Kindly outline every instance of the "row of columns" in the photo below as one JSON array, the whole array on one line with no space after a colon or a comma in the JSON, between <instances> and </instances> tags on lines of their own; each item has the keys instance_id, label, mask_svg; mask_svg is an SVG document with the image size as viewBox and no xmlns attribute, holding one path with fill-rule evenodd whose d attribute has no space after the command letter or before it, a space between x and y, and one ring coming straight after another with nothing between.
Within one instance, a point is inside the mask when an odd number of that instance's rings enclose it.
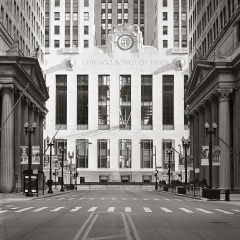
<instances>
[{"instance_id":1,"label":"row of columns","mask_svg":"<svg viewBox=\"0 0 240 240\"><path fill-rule=\"evenodd\" d=\"M32 167L35 169L43 170L43 126L44 114L35 104L30 101L30 99L22 95L21 99L15 107L13 112L11 113L22 92L17 90L13 84L1 84L0 87L2 99L1 112L1 125L6 121L4 126L1 132L1 151L0 174L0 192L13 192L15 186L16 187L14 178L18 178L18 189L23 191L23 171L28 169L28 165L21 165L21 151L20 146L28 146L28 136L25 135L25 131L24 124L26 120L28 121L30 128L34 120L36 121L37 125L35 136L32 136L32 145L40 145L40 166L36 167L37 166ZM5 119L9 116L8 120Z\"/></svg>"},{"instance_id":2,"label":"row of columns","mask_svg":"<svg viewBox=\"0 0 240 240\"><path fill-rule=\"evenodd\" d=\"M212 142L213 146L220 146L221 148L220 166L213 166L212 176L213 180L213 188L230 189L230 124L230 110L229 97L233 90L231 89L216 89L210 96L202 101L193 111L189 113L189 119L191 124L190 129L190 136L193 141L191 150L193 155L195 168L200 168L199 178L200 182L204 177L209 185L209 166L201 166L201 146L209 146L209 135L206 137L204 124L208 122L211 127L214 122L217 124L217 132L216 137L212 136Z\"/></svg>"}]
</instances>

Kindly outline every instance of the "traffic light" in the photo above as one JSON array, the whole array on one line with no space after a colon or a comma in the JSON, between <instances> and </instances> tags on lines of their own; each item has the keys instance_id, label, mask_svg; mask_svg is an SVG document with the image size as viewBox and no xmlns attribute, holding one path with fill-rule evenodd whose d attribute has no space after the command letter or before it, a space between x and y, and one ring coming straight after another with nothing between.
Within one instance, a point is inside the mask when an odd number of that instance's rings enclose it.
<instances>
[{"instance_id":1,"label":"traffic light","mask_svg":"<svg viewBox=\"0 0 240 240\"><path fill-rule=\"evenodd\" d=\"M178 174L179 177L181 177L181 174Z\"/></svg>"},{"instance_id":2,"label":"traffic light","mask_svg":"<svg viewBox=\"0 0 240 240\"><path fill-rule=\"evenodd\" d=\"M155 178L156 176L157 178L158 170L156 170L155 174Z\"/></svg>"},{"instance_id":3,"label":"traffic light","mask_svg":"<svg viewBox=\"0 0 240 240\"><path fill-rule=\"evenodd\" d=\"M52 174L55 175L55 173Z\"/></svg>"}]
</instances>

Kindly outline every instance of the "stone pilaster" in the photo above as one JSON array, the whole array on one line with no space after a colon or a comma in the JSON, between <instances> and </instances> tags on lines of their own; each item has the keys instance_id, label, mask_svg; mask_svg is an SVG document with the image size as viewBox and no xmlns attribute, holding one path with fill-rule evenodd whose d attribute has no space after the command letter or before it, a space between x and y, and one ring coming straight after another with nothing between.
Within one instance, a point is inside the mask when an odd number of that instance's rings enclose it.
<instances>
[{"instance_id":1,"label":"stone pilaster","mask_svg":"<svg viewBox=\"0 0 240 240\"><path fill-rule=\"evenodd\" d=\"M229 145L230 145L230 119L229 100L229 96L232 92L234 90L230 89L218 89L217 88L216 93L218 95L219 103L219 135L220 139L221 139ZM230 189L230 151L229 147L225 145L222 141L218 141L221 148L221 160L219 170L219 188L224 189Z\"/></svg>"},{"instance_id":2,"label":"stone pilaster","mask_svg":"<svg viewBox=\"0 0 240 240\"><path fill-rule=\"evenodd\" d=\"M44 162L43 155L44 150L43 147L43 123L45 116L43 112L41 112L39 116L39 137L40 153L40 166L39 170L43 171L43 160Z\"/></svg>"},{"instance_id":3,"label":"stone pilaster","mask_svg":"<svg viewBox=\"0 0 240 240\"><path fill-rule=\"evenodd\" d=\"M208 124L210 125L211 127L214 122L218 125L217 126L219 125L218 120L218 101L217 96L213 94L209 97L209 101L211 105L211 123ZM212 182L213 188L218 188L219 186L219 167L217 166L213 166L212 169ZM213 135L212 136L212 146L218 146L219 142L218 141L218 137ZM218 129L220 128L217 128L217 136L218 134Z\"/></svg>"},{"instance_id":4,"label":"stone pilaster","mask_svg":"<svg viewBox=\"0 0 240 240\"><path fill-rule=\"evenodd\" d=\"M14 112L11 113L12 109L13 111L14 103L14 85L12 84L2 84L1 83L0 88L2 91L2 107L1 105L2 111L2 117L1 122L3 126L4 122L5 124L1 131L1 156L0 183L0 192L13 192L14 182ZM10 112L11 114L9 117Z\"/></svg>"},{"instance_id":5,"label":"stone pilaster","mask_svg":"<svg viewBox=\"0 0 240 240\"><path fill-rule=\"evenodd\" d=\"M200 181L204 178L206 178L205 173L205 167L203 166L201 166L201 146L204 146L205 132L204 123L205 117L205 113L203 105L202 104L198 106L199 114L199 151L200 167L199 179Z\"/></svg>"}]
</instances>

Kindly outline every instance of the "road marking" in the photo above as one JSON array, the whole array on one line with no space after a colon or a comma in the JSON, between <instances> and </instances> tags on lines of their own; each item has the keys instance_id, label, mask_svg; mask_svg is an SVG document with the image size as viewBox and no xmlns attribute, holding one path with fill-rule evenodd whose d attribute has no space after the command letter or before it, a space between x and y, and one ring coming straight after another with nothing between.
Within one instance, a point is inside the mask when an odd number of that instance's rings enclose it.
<instances>
[{"instance_id":1,"label":"road marking","mask_svg":"<svg viewBox=\"0 0 240 240\"><path fill-rule=\"evenodd\" d=\"M85 198L80 198L77 200L83 200Z\"/></svg>"},{"instance_id":2,"label":"road marking","mask_svg":"<svg viewBox=\"0 0 240 240\"><path fill-rule=\"evenodd\" d=\"M70 200L76 199L74 198L69 198L71 199L67 199Z\"/></svg>"},{"instance_id":3,"label":"road marking","mask_svg":"<svg viewBox=\"0 0 240 240\"><path fill-rule=\"evenodd\" d=\"M229 212L219 209L214 209L214 210L227 214L235 214L230 212Z\"/></svg>"},{"instance_id":4,"label":"road marking","mask_svg":"<svg viewBox=\"0 0 240 240\"><path fill-rule=\"evenodd\" d=\"M193 213L193 212L185 208L179 208L182 210L188 213Z\"/></svg>"},{"instance_id":5,"label":"road marking","mask_svg":"<svg viewBox=\"0 0 240 240\"><path fill-rule=\"evenodd\" d=\"M125 207L125 212L132 212L131 207Z\"/></svg>"},{"instance_id":6,"label":"road marking","mask_svg":"<svg viewBox=\"0 0 240 240\"><path fill-rule=\"evenodd\" d=\"M92 212L96 210L97 208L98 207L93 207L88 210L88 211Z\"/></svg>"},{"instance_id":7,"label":"road marking","mask_svg":"<svg viewBox=\"0 0 240 240\"><path fill-rule=\"evenodd\" d=\"M156 200L160 200L158 199L153 199Z\"/></svg>"},{"instance_id":8,"label":"road marking","mask_svg":"<svg viewBox=\"0 0 240 240\"><path fill-rule=\"evenodd\" d=\"M195 208L198 210L206 213L211 213L209 214L214 213L200 208Z\"/></svg>"},{"instance_id":9,"label":"road marking","mask_svg":"<svg viewBox=\"0 0 240 240\"><path fill-rule=\"evenodd\" d=\"M66 207L59 207L53 210L51 210L51 212L55 212L60 210Z\"/></svg>"},{"instance_id":10,"label":"road marking","mask_svg":"<svg viewBox=\"0 0 240 240\"><path fill-rule=\"evenodd\" d=\"M0 213L3 213L8 211L10 210L4 210L0 211Z\"/></svg>"},{"instance_id":11,"label":"road marking","mask_svg":"<svg viewBox=\"0 0 240 240\"><path fill-rule=\"evenodd\" d=\"M177 199L173 199L177 201L181 201L183 200Z\"/></svg>"},{"instance_id":12,"label":"road marking","mask_svg":"<svg viewBox=\"0 0 240 240\"><path fill-rule=\"evenodd\" d=\"M105 198L101 198L101 200L105 200Z\"/></svg>"},{"instance_id":13,"label":"road marking","mask_svg":"<svg viewBox=\"0 0 240 240\"><path fill-rule=\"evenodd\" d=\"M47 198L49 199L45 199L48 200L52 200L56 198Z\"/></svg>"},{"instance_id":14,"label":"road marking","mask_svg":"<svg viewBox=\"0 0 240 240\"><path fill-rule=\"evenodd\" d=\"M147 200L149 199L143 198L143 200Z\"/></svg>"},{"instance_id":15,"label":"road marking","mask_svg":"<svg viewBox=\"0 0 240 240\"><path fill-rule=\"evenodd\" d=\"M137 240L141 240L139 236L136 228L129 214L127 212L126 214L127 216L131 225L132 229L134 233L135 239ZM125 222L124 223L125 225Z\"/></svg>"},{"instance_id":16,"label":"road marking","mask_svg":"<svg viewBox=\"0 0 240 240\"><path fill-rule=\"evenodd\" d=\"M126 198L122 198L122 200L126 200Z\"/></svg>"},{"instance_id":17,"label":"road marking","mask_svg":"<svg viewBox=\"0 0 240 240\"><path fill-rule=\"evenodd\" d=\"M59 200L66 199L64 198L58 198L60 199L56 199Z\"/></svg>"},{"instance_id":18,"label":"road marking","mask_svg":"<svg viewBox=\"0 0 240 240\"><path fill-rule=\"evenodd\" d=\"M43 207L32 211L33 212L38 212L44 209L49 208L47 207Z\"/></svg>"},{"instance_id":19,"label":"road marking","mask_svg":"<svg viewBox=\"0 0 240 240\"><path fill-rule=\"evenodd\" d=\"M163 200L169 201L169 199L165 199Z\"/></svg>"},{"instance_id":20,"label":"road marking","mask_svg":"<svg viewBox=\"0 0 240 240\"><path fill-rule=\"evenodd\" d=\"M24 209L22 209L14 212L22 212L27 210L30 209L35 208L33 207L29 207Z\"/></svg>"},{"instance_id":21,"label":"road marking","mask_svg":"<svg viewBox=\"0 0 240 240\"><path fill-rule=\"evenodd\" d=\"M88 200L93 200L95 198L91 198Z\"/></svg>"},{"instance_id":22,"label":"road marking","mask_svg":"<svg viewBox=\"0 0 240 240\"><path fill-rule=\"evenodd\" d=\"M107 211L110 212L114 212L115 208L116 207L109 207Z\"/></svg>"},{"instance_id":23,"label":"road marking","mask_svg":"<svg viewBox=\"0 0 240 240\"><path fill-rule=\"evenodd\" d=\"M85 228L88 223L92 217L94 213L91 213L91 214L87 220L85 222L77 233L73 240L78 240L79 238L79 237Z\"/></svg>"},{"instance_id":24,"label":"road marking","mask_svg":"<svg viewBox=\"0 0 240 240\"><path fill-rule=\"evenodd\" d=\"M137 198L133 198L133 200L137 200Z\"/></svg>"},{"instance_id":25,"label":"road marking","mask_svg":"<svg viewBox=\"0 0 240 240\"><path fill-rule=\"evenodd\" d=\"M167 208L163 207L160 207L163 211L168 212L173 212Z\"/></svg>"},{"instance_id":26,"label":"road marking","mask_svg":"<svg viewBox=\"0 0 240 240\"><path fill-rule=\"evenodd\" d=\"M240 212L240 210L235 209L231 209L231 210L236 212Z\"/></svg>"},{"instance_id":27,"label":"road marking","mask_svg":"<svg viewBox=\"0 0 240 240\"><path fill-rule=\"evenodd\" d=\"M150 208L146 207L143 207L144 211L147 212L152 212Z\"/></svg>"},{"instance_id":28,"label":"road marking","mask_svg":"<svg viewBox=\"0 0 240 240\"><path fill-rule=\"evenodd\" d=\"M21 208L19 207L15 207L10 209L12 209L13 210Z\"/></svg>"},{"instance_id":29,"label":"road marking","mask_svg":"<svg viewBox=\"0 0 240 240\"><path fill-rule=\"evenodd\" d=\"M115 200L117 198L112 198L112 200Z\"/></svg>"},{"instance_id":30,"label":"road marking","mask_svg":"<svg viewBox=\"0 0 240 240\"><path fill-rule=\"evenodd\" d=\"M77 211L83 207L75 207L75 208L71 210L69 210L73 212Z\"/></svg>"}]
</instances>

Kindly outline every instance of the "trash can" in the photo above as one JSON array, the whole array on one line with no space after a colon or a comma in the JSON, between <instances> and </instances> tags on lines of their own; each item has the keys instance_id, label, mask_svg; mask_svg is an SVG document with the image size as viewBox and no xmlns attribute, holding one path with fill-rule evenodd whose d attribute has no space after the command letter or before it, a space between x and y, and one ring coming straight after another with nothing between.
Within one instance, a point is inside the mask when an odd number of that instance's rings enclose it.
<instances>
[{"instance_id":1,"label":"trash can","mask_svg":"<svg viewBox=\"0 0 240 240\"><path fill-rule=\"evenodd\" d=\"M225 190L225 201L230 201L230 191L229 190Z\"/></svg>"}]
</instances>

